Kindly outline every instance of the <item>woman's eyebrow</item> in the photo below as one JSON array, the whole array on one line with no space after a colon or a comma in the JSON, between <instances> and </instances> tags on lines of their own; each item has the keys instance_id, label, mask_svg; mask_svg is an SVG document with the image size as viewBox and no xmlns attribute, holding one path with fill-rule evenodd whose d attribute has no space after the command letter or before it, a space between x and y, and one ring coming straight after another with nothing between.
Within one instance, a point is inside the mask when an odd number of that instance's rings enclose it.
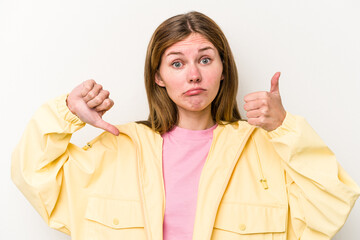
<instances>
[{"instance_id":1,"label":"woman's eyebrow","mask_svg":"<svg viewBox=\"0 0 360 240\"><path fill-rule=\"evenodd\" d=\"M171 52L167 54L166 57L170 55L185 55L181 52Z\"/></svg>"},{"instance_id":2,"label":"woman's eyebrow","mask_svg":"<svg viewBox=\"0 0 360 240\"><path fill-rule=\"evenodd\" d=\"M170 52L165 56L167 57L171 55L184 55L183 53L179 51L176 52L172 51L174 52ZM198 50L200 51L197 52L202 52L208 50L215 50L210 46L205 47Z\"/></svg>"},{"instance_id":3,"label":"woman's eyebrow","mask_svg":"<svg viewBox=\"0 0 360 240\"><path fill-rule=\"evenodd\" d=\"M211 49L209 50L214 50L211 46L207 46L209 47L206 47L199 49L199 52L205 51Z\"/></svg>"}]
</instances>

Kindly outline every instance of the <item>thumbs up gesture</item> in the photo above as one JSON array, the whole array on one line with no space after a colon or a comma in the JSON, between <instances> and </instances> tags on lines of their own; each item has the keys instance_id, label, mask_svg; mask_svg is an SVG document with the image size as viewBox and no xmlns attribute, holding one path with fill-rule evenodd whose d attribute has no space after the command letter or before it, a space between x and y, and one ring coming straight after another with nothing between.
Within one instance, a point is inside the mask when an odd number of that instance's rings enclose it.
<instances>
[{"instance_id":1,"label":"thumbs up gesture","mask_svg":"<svg viewBox=\"0 0 360 240\"><path fill-rule=\"evenodd\" d=\"M264 91L256 92L248 94L244 98L245 104L243 109L247 112L246 115L248 118L248 123L252 125L261 127L267 131L271 131L274 130L280 126L285 118L286 112L282 104L279 89L279 83L280 71L274 74L271 80L271 87L270 92Z\"/></svg>"},{"instance_id":2,"label":"thumbs up gesture","mask_svg":"<svg viewBox=\"0 0 360 240\"><path fill-rule=\"evenodd\" d=\"M115 135L119 135L119 130L114 126L106 122L102 118L103 114L111 108L115 104L109 97L109 91L103 89L101 85L96 83L94 80L87 80L82 83L72 90L67 99L67 105L70 111L74 114L78 116L82 121L91 125L95 127L100 128L111 133Z\"/></svg>"}]
</instances>

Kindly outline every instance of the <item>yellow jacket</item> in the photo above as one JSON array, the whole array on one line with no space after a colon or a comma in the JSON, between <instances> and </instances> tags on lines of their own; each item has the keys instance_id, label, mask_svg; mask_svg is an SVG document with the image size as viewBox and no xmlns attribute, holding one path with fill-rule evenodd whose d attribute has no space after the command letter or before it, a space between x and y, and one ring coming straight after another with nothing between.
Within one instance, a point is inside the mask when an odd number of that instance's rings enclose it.
<instances>
[{"instance_id":1,"label":"yellow jacket","mask_svg":"<svg viewBox=\"0 0 360 240\"><path fill-rule=\"evenodd\" d=\"M213 141L200 178L193 236L193 240L282 240L289 239L316 240L329 239L341 228L360 193L360 189L341 167L332 152L303 118L288 112L282 126L271 132L252 126L245 121L219 126L214 130ZM165 197L162 170L162 139L160 135L144 125L133 123L118 126L121 135L117 136L105 132L81 148L69 143L72 133L86 125L69 111L65 104L66 94L48 102L39 109L31 120L12 156L12 178L14 182L40 214L49 226L71 235L73 240L95 240L132 239L162 240Z\"/></svg>"}]
</instances>

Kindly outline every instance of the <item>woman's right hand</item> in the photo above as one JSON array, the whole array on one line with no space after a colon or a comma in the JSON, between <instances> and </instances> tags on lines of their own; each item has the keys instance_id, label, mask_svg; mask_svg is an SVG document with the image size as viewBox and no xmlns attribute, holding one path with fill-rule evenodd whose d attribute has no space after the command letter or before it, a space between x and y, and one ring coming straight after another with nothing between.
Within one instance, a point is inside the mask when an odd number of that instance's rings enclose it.
<instances>
[{"instance_id":1,"label":"woman's right hand","mask_svg":"<svg viewBox=\"0 0 360 240\"><path fill-rule=\"evenodd\" d=\"M82 121L91 125L95 127L100 128L111 133L115 135L119 135L119 130L114 126L104 121L102 118L105 112L109 110L114 104L113 100L109 99L109 91L103 90L102 86L91 79L83 82L71 91L67 98L66 102L68 107L71 112L77 116Z\"/></svg>"}]
</instances>

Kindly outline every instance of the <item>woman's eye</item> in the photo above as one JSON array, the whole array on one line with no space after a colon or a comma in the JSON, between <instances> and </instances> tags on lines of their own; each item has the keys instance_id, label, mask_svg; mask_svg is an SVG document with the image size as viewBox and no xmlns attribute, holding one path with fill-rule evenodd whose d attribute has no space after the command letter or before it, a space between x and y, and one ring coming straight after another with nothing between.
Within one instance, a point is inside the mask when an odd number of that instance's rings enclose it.
<instances>
[{"instance_id":1,"label":"woman's eye","mask_svg":"<svg viewBox=\"0 0 360 240\"><path fill-rule=\"evenodd\" d=\"M171 64L173 65L171 66L174 66L175 68L179 68L183 65L182 64L181 62L175 62Z\"/></svg>"},{"instance_id":2,"label":"woman's eye","mask_svg":"<svg viewBox=\"0 0 360 240\"><path fill-rule=\"evenodd\" d=\"M202 60L201 58L201 63L206 64L208 64L210 62L210 58L203 58Z\"/></svg>"}]
</instances>

